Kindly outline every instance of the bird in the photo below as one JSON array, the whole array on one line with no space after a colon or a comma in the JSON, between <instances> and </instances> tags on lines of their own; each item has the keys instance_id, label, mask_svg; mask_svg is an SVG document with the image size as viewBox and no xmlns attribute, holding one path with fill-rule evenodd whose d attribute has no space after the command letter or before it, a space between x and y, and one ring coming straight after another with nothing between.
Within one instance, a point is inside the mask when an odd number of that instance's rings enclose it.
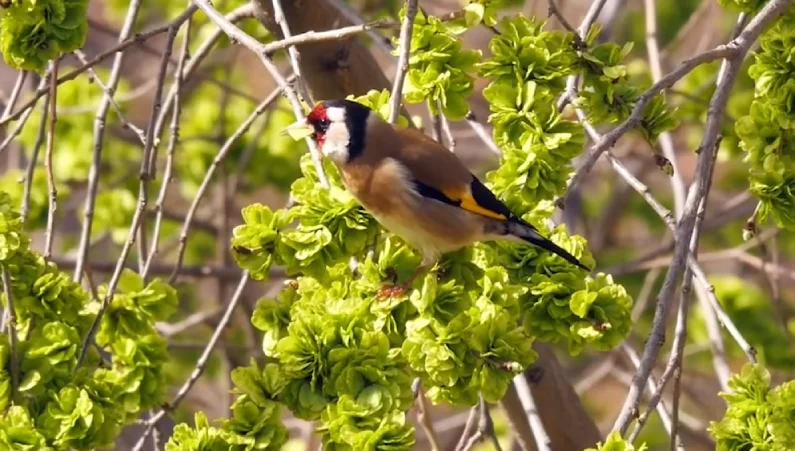
<instances>
[{"instance_id":1,"label":"bird","mask_svg":"<svg viewBox=\"0 0 795 451\"><path fill-rule=\"evenodd\" d=\"M570 253L542 235L536 228L516 215L466 167L457 156L443 145L417 129L396 126L385 121L372 109L355 101L344 99L331 99L317 103L306 116L283 130L294 138L311 137L322 155L332 161L340 171L344 186L382 227L400 238L422 255L421 263L405 281L390 286L385 285L379 290L378 297L404 296L418 276L432 269L443 255L479 241L504 240L538 246L587 271L592 271Z\"/></svg>"}]
</instances>

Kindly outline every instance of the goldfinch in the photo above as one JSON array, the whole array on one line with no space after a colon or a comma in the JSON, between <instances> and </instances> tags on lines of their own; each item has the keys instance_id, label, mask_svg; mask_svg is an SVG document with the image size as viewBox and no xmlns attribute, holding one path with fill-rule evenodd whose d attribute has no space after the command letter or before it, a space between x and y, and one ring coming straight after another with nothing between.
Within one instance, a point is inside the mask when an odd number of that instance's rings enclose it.
<instances>
[{"instance_id":1,"label":"goldfinch","mask_svg":"<svg viewBox=\"0 0 795 451\"><path fill-rule=\"evenodd\" d=\"M533 244L558 255L572 264L589 271L578 259L540 234L537 229L514 214L444 146L418 130L407 128L398 128L384 121L368 107L349 100L328 100L317 104L305 118L284 130L295 137L311 135L323 155L333 161L340 170L345 186L362 205L385 229L398 236L422 254L422 263L405 282L389 287L383 287L378 296L399 296L405 293L417 276L432 268L442 255L478 241L507 240Z\"/></svg>"}]
</instances>

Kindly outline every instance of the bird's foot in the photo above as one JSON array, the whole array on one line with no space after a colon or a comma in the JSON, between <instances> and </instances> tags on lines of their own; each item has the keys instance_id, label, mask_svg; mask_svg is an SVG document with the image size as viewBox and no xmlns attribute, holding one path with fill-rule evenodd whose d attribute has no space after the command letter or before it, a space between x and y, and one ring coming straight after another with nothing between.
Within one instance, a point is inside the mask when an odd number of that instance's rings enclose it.
<instances>
[{"instance_id":1,"label":"bird's foot","mask_svg":"<svg viewBox=\"0 0 795 451\"><path fill-rule=\"evenodd\" d=\"M377 296L378 299L382 299L400 297L406 294L409 288L408 284L402 283L404 284L390 285L383 285L379 290Z\"/></svg>"}]
</instances>

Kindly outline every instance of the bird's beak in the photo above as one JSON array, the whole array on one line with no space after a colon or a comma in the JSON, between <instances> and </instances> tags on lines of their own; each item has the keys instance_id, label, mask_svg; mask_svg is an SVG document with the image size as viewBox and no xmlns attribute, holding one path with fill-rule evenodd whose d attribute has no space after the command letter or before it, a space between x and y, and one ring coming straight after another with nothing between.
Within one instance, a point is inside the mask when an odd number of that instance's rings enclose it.
<instances>
[{"instance_id":1,"label":"bird's beak","mask_svg":"<svg viewBox=\"0 0 795 451\"><path fill-rule=\"evenodd\" d=\"M285 128L279 135L288 135L297 141L312 135L314 131L313 127L305 120L307 119L302 119Z\"/></svg>"}]
</instances>

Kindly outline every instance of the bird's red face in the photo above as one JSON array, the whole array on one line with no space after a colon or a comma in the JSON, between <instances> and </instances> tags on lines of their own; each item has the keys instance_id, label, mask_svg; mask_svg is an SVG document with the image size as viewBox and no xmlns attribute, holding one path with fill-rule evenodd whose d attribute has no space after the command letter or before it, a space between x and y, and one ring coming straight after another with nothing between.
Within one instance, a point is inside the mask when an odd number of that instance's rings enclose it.
<instances>
[{"instance_id":1,"label":"bird's red face","mask_svg":"<svg viewBox=\"0 0 795 451\"><path fill-rule=\"evenodd\" d=\"M313 140L317 143L318 147L323 147L327 132L331 124L328 114L328 110L324 103L320 103L313 108L311 112L307 116L306 121L313 129Z\"/></svg>"},{"instance_id":2,"label":"bird's red face","mask_svg":"<svg viewBox=\"0 0 795 451\"><path fill-rule=\"evenodd\" d=\"M349 100L328 100L320 103L313 108L304 120L292 125L288 129L301 130L301 138L310 135L323 154L338 164L346 164L363 152L368 119L371 110L363 105Z\"/></svg>"}]
</instances>

